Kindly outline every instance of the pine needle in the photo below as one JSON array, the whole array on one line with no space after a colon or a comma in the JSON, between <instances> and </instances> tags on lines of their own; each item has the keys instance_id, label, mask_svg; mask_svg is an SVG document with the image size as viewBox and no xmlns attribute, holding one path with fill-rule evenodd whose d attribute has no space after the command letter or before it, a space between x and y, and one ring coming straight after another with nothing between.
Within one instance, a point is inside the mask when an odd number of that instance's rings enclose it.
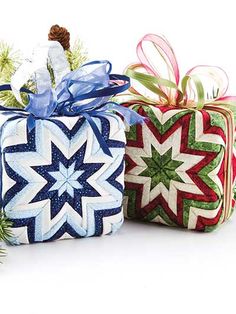
<instances>
[{"instance_id":1,"label":"pine needle","mask_svg":"<svg viewBox=\"0 0 236 314\"><path fill-rule=\"evenodd\" d=\"M9 243L9 242L12 237L12 233L10 228L12 224L5 216L3 212L4 211L0 211L0 242L2 242ZM6 255L6 251L1 246L0 248L0 258L4 257ZM1 264L1 260L0 262Z\"/></svg>"},{"instance_id":2,"label":"pine needle","mask_svg":"<svg viewBox=\"0 0 236 314\"><path fill-rule=\"evenodd\" d=\"M20 54L18 51L14 51L13 48L6 43L4 42L0 42L0 84L5 84L10 82L12 76L15 72L17 68L20 64ZM5 92L0 92L0 101L4 106L9 107L14 107L21 108L23 107L16 99L11 91L3 91Z\"/></svg>"},{"instance_id":3,"label":"pine needle","mask_svg":"<svg viewBox=\"0 0 236 314\"><path fill-rule=\"evenodd\" d=\"M1 81L9 82L11 78L11 77L15 72L16 68L20 65L20 55L18 51L14 51L13 48L6 43L4 42L0 42L0 75Z\"/></svg>"},{"instance_id":4,"label":"pine needle","mask_svg":"<svg viewBox=\"0 0 236 314\"><path fill-rule=\"evenodd\" d=\"M81 65L87 61L88 57L87 52L85 49L81 40L77 39L71 49L72 50L67 50L65 51L67 58L68 61L70 65L71 71L78 69Z\"/></svg>"},{"instance_id":5,"label":"pine needle","mask_svg":"<svg viewBox=\"0 0 236 314\"><path fill-rule=\"evenodd\" d=\"M14 51L13 48L4 42L0 42L0 84L10 83L12 76L21 63L20 58L20 54L18 51ZM78 38L75 42L71 49L66 51L65 52L72 71L78 69L81 65L87 61L87 52L84 48L83 44ZM28 102L28 97L26 93L22 93L22 97L24 105L23 105L17 101L12 91L4 91L0 93L0 102L6 107L23 108ZM33 92L37 91L36 90L36 85L33 80L29 80L24 87L25 87ZM55 83L53 72L49 65L48 69L50 73L53 85L54 87Z\"/></svg>"}]
</instances>

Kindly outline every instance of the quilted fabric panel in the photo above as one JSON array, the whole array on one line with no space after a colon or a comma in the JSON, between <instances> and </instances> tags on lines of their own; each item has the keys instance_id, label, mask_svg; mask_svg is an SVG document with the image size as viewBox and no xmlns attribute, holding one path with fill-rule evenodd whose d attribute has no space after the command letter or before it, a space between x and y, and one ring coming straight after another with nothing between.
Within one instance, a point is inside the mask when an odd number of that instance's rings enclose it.
<instances>
[{"instance_id":1,"label":"quilted fabric panel","mask_svg":"<svg viewBox=\"0 0 236 314\"><path fill-rule=\"evenodd\" d=\"M15 117L11 114L2 113L0 117L2 126L1 139L2 163L2 198L3 206L6 216L13 222L14 243L31 243L45 241L50 241L63 238L96 236L115 232L121 225L123 221L122 203L124 183L124 151L125 141L124 125L120 118L112 114L107 114L106 117L93 118L101 132L113 156L111 157L104 154L91 128L84 118L74 117L60 117L47 120L36 120L36 126L32 131L28 132L25 117Z\"/></svg>"},{"instance_id":2,"label":"quilted fabric panel","mask_svg":"<svg viewBox=\"0 0 236 314\"><path fill-rule=\"evenodd\" d=\"M224 170L226 160L225 155L227 139L226 133L227 121L223 114L209 110L203 110L199 111L186 109L178 109L169 107L135 104L132 108L148 118L144 125L132 126L127 134L128 138L126 152L125 196L124 205L126 218L156 222L172 226L177 226L204 231L211 231L231 214L226 212L224 202L226 174Z\"/></svg>"}]
</instances>

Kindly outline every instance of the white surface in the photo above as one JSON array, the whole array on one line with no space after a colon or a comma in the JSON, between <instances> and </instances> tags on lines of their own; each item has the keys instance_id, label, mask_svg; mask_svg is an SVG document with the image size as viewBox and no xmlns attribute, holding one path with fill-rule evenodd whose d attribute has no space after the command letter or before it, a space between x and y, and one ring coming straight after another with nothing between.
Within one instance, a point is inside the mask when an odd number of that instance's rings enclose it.
<instances>
[{"instance_id":1,"label":"white surface","mask_svg":"<svg viewBox=\"0 0 236 314\"><path fill-rule=\"evenodd\" d=\"M236 259L236 217L212 233L203 234L151 224L146 224L126 221L119 233L113 236L105 236L101 238L95 238L72 240L67 240L44 244L26 245L8 248L8 256L0 267L1 313L37 314L48 313L149 313L235 313L235 289L236 275L235 271ZM6 308L6 303L10 308Z\"/></svg>"},{"instance_id":2,"label":"white surface","mask_svg":"<svg viewBox=\"0 0 236 314\"><path fill-rule=\"evenodd\" d=\"M147 314L182 313L235 313L236 251L236 215L229 222L213 233L203 234L146 224L127 222L117 235L110 237L63 241L53 243L8 248L8 256L0 267L0 313L16 314L104 313L143 313ZM121 72L128 63L136 61L135 48L138 40L147 32L160 33L164 34L174 47L183 74L191 67L197 64L208 64L221 66L229 73L231 93L236 94L236 61L235 16L234 1L201 0L195 1L173 0L166 1L150 0L141 1L135 6L133 1L101 1L21 1L1 1L0 38L13 43L27 55L38 41L45 39L49 26L56 23L66 26L71 31L73 39L78 35L84 41L91 59L108 59L112 61L114 72Z\"/></svg>"}]
</instances>

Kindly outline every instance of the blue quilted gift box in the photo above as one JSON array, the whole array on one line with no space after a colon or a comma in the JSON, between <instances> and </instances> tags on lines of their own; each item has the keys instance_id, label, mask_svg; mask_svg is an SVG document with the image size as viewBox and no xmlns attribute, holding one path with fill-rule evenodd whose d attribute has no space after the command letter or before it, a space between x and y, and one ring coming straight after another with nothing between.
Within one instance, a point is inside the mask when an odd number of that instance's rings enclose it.
<instances>
[{"instance_id":1,"label":"blue quilted gift box","mask_svg":"<svg viewBox=\"0 0 236 314\"><path fill-rule=\"evenodd\" d=\"M20 91L31 92L20 88L26 79L34 73L37 84L37 94L30 93L28 106L23 110L1 107L0 115L1 163L1 185L2 207L6 217L12 224L12 243L17 244L49 241L58 239L96 236L115 232L123 223L122 201L124 185L124 155L125 141L124 124L121 118L116 113L124 116L129 123L137 122L139 118L135 113L123 108L109 100L110 96L129 87L129 80L123 76L110 74L110 65L107 61L92 62L73 72L69 71L62 47L56 42L49 42L46 46L40 47L35 52L33 61L24 63L12 78L11 89L20 102ZM49 56L49 60L53 68L56 82L56 88L52 88L50 79L45 60L41 67L35 60L42 60L42 56L46 55L45 50ZM9 85L3 85L0 90L10 89Z\"/></svg>"}]
</instances>

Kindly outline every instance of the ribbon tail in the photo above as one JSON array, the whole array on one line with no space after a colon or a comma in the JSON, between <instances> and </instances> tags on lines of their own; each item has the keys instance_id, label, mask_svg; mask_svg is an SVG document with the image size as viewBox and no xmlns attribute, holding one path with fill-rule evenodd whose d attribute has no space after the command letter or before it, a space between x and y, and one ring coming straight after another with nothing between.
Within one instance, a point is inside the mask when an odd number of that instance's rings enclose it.
<instances>
[{"instance_id":1,"label":"ribbon tail","mask_svg":"<svg viewBox=\"0 0 236 314\"><path fill-rule=\"evenodd\" d=\"M27 111L37 117L42 118L49 118L53 113L56 109L57 105L56 92L52 89L47 89L49 90L45 90L43 93L37 94L30 94L29 97L29 102L25 109Z\"/></svg>"},{"instance_id":2,"label":"ribbon tail","mask_svg":"<svg viewBox=\"0 0 236 314\"><path fill-rule=\"evenodd\" d=\"M122 106L117 103L113 102L109 102L101 109L104 111L109 110L113 110L118 113L121 114L127 123L128 125L141 124L145 122L146 118L142 116L136 112L129 108L125 107Z\"/></svg>"},{"instance_id":3,"label":"ribbon tail","mask_svg":"<svg viewBox=\"0 0 236 314\"><path fill-rule=\"evenodd\" d=\"M33 115L31 113L27 118L27 128L29 132L33 130L35 127L35 119Z\"/></svg>"},{"instance_id":4,"label":"ribbon tail","mask_svg":"<svg viewBox=\"0 0 236 314\"><path fill-rule=\"evenodd\" d=\"M109 148L107 144L99 130L96 124L93 120L89 114L85 113L81 113L81 117L82 116L87 120L91 127L98 142L100 144L101 148L105 154L111 157L113 157Z\"/></svg>"}]
</instances>

